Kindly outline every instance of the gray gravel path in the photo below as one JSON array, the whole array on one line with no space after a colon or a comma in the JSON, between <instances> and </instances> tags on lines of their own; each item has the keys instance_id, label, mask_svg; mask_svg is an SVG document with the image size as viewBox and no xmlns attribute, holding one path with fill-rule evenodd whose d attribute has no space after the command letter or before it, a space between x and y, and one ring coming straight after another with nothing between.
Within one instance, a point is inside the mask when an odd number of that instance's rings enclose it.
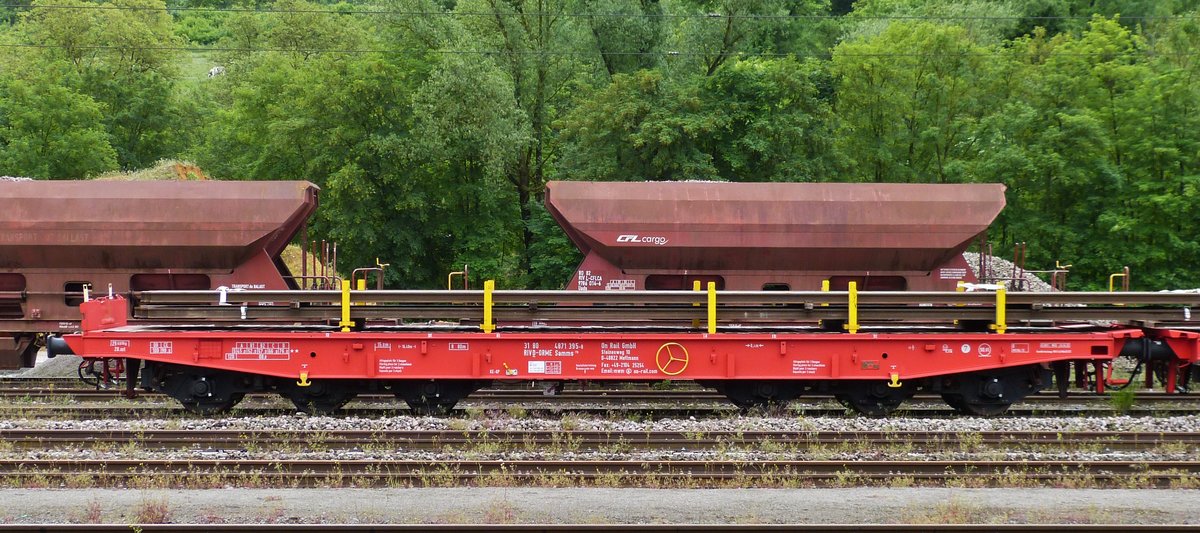
<instances>
[{"instance_id":1,"label":"gray gravel path","mask_svg":"<svg viewBox=\"0 0 1200 533\"><path fill-rule=\"evenodd\" d=\"M7 523L49 523L82 522L133 523L140 516L167 516L171 523L703 523L1098 523L1200 524L1200 491L1176 490L961 489L912 488L694 490L497 488L447 488L443 489L241 489L209 490L0 490L0 520Z\"/></svg>"}]
</instances>

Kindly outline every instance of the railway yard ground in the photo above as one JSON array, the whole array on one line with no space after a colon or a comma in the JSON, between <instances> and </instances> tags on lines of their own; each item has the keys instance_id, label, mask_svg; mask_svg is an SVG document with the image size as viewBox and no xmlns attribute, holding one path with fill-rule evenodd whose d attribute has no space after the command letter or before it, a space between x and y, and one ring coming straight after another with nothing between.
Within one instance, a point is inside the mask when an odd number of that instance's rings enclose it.
<instances>
[{"instance_id":1,"label":"railway yard ground","mask_svg":"<svg viewBox=\"0 0 1200 533\"><path fill-rule=\"evenodd\" d=\"M360 397L340 416L298 416L280 397L252 396L225 416L203 417L184 413L168 398L150 393L128 401L115 391L91 390L42 368L21 378L0 378L0 528L22 524L478 524L1027 524L1188 524L1200 528L1200 399L1194 394L1166 397L1142 391L1130 407L1093 395L1077 394L1063 401L1050 395L1033 396L1006 416L988 419L952 415L943 403L918 399L890 418L855 417L829 398L804 399L785 411L738 413L718 396L698 389L658 390L654 388L574 390L547 399L539 390L498 388L479 392L448 417L413 417L390 397Z\"/></svg>"},{"instance_id":2,"label":"railway yard ground","mask_svg":"<svg viewBox=\"0 0 1200 533\"><path fill-rule=\"evenodd\" d=\"M1023 489L881 488L803 489L654 489L473 487L469 488L376 489L55 490L0 489L0 515L6 522L79 523L98 521L109 523L162 522L206 524L239 523L279 524L330 523L501 524L531 523L620 524L944 524L1058 523L1063 524L1200 524L1200 513L1194 504L1200 499L1199 491Z\"/></svg>"}]
</instances>

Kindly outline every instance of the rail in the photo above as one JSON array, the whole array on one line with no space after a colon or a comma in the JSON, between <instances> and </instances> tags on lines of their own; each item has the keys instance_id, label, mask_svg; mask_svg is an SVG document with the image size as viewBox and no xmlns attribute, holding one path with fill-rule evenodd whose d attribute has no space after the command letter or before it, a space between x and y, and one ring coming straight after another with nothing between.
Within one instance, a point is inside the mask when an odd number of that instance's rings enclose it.
<instances>
[{"instance_id":1,"label":"rail","mask_svg":"<svg viewBox=\"0 0 1200 533\"><path fill-rule=\"evenodd\" d=\"M452 320L484 323L489 313L501 329L505 323L579 322L614 323L683 321L689 324L698 318L706 326L714 315L717 324L793 323L855 320L864 327L899 322L949 323L956 321L978 322L999 331L1009 327L1095 321L1112 321L1153 326L1198 327L1192 318L1192 307L1200 307L1200 292L1017 292L793 291L717 291L713 293L680 291L538 291L524 290L396 291L386 290L350 291L346 306L342 290L272 291L243 291L135 291L135 318L170 321L179 320L320 321L340 320L345 306L354 320Z\"/></svg>"},{"instance_id":2,"label":"rail","mask_svg":"<svg viewBox=\"0 0 1200 533\"><path fill-rule=\"evenodd\" d=\"M79 533L127 533L132 530L149 533L236 532L242 533L275 532L302 533L468 533L501 531L509 533L606 532L673 533L736 533L759 532L848 533L898 532L929 533L1067 533L1075 532L1098 533L1168 533L1200 531L1200 526L1191 525L1101 524L882 524L629 524L614 523L594 524L449 524L264 524L258 523L240 524L7 524L0 526L0 531L11 533L44 533L48 531Z\"/></svg>"}]
</instances>

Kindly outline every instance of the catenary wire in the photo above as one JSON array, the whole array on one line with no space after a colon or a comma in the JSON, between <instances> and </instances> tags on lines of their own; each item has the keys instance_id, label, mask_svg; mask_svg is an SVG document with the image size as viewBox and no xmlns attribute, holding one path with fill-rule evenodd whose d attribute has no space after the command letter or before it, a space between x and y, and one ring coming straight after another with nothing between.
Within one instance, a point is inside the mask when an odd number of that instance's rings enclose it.
<instances>
[{"instance_id":1,"label":"catenary wire","mask_svg":"<svg viewBox=\"0 0 1200 533\"><path fill-rule=\"evenodd\" d=\"M615 52L595 50L586 51L568 50L470 50L425 48L387 49L344 49L311 47L307 48L261 48L182 46L160 46L70 45L23 43L0 43L0 48L25 48L46 49L67 48L79 50L222 52L254 53L259 52L279 52L346 54L379 54L386 55L428 53L443 55L548 56L592 56L596 55L619 56L709 57L717 55L744 58L759 58L811 57L794 53L745 52L734 51L694 52L663 51L659 52ZM1006 54L1002 52L909 53L900 52L880 53L843 53L834 51L833 55L848 57L881 58L996 57ZM1090 53L1074 53L1052 52L1046 55L1058 57L1108 57L1114 54L1104 52ZM1195 52L1155 53L1155 57L1191 57L1200 55L1200 51Z\"/></svg>"},{"instance_id":2,"label":"catenary wire","mask_svg":"<svg viewBox=\"0 0 1200 533\"><path fill-rule=\"evenodd\" d=\"M506 17L620 18L701 19L726 19L732 15L724 13L697 13L683 14L661 13L628 13L614 12L592 13L564 13L544 11L524 12L478 11L446 11L371 9L364 10L348 9L290 9L268 8L122 6L93 4L81 5L52 4L48 5L0 4L0 7L15 9L110 10L133 11L156 11L250 13L297 13L410 16ZM1090 20L1094 15L957 15L953 14L933 15L881 15L785 14L734 14L735 18L754 20L913 20L920 21L943 20L996 21L1028 20L1033 21ZM1119 20L1142 21L1200 20L1200 14L1153 16L1115 15Z\"/></svg>"}]
</instances>

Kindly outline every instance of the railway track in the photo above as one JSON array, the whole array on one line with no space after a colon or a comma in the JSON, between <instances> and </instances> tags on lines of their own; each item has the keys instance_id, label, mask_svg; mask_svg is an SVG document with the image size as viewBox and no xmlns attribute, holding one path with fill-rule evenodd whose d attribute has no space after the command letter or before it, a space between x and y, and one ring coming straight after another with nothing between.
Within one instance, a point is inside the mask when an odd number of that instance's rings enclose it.
<instances>
[{"instance_id":1,"label":"railway track","mask_svg":"<svg viewBox=\"0 0 1200 533\"><path fill-rule=\"evenodd\" d=\"M1128 460L1013 460L991 461L969 460L764 460L742 461L700 460L578 460L574 459L488 460L323 460L293 459L228 461L190 458L176 459L0 459L0 480L12 487L60 487L213 488L224 487L433 487L456 486L571 486L689 488L868 486L953 486L984 487L1008 485L1017 480L1024 486L1069 486L1166 488L1189 486L1200 472L1200 460Z\"/></svg>"},{"instance_id":2,"label":"railway track","mask_svg":"<svg viewBox=\"0 0 1200 533\"><path fill-rule=\"evenodd\" d=\"M873 486L998 486L1193 487L1200 472L1200 461L1189 459L1200 445L1200 432L1159 432L1149 433L1028 431L1024 432L836 431L821 432L769 431L501 431L419 430L389 431L335 430L84 430L8 429L0 431L0 439L11 448L0 459L0 485L20 487L86 488L337 487L564 486L683 488ZM1086 459L1016 459L1012 457L1086 452Z\"/></svg>"},{"instance_id":3,"label":"railway track","mask_svg":"<svg viewBox=\"0 0 1200 533\"><path fill-rule=\"evenodd\" d=\"M705 432L679 431L515 431L406 430L402 431L319 430L164 430L154 429L120 430L0 429L0 439L15 449L82 449L131 445L150 450L191 448L214 449L273 449L300 445L325 450L351 450L363 448L417 450L461 449L471 446L486 446L492 450L543 450L556 447L578 451L608 449L664 449L711 450L735 447L755 449L768 448L792 451L850 443L862 449L894 449L902 447L914 451L1003 449L1007 451L1046 449L1070 450L1101 449L1108 451L1145 451L1169 447L1179 450L1194 450L1200 447L1200 432L1130 432L992 431L964 433L919 431L841 431L797 432L765 431L715 431Z\"/></svg>"},{"instance_id":4,"label":"railway track","mask_svg":"<svg viewBox=\"0 0 1200 533\"><path fill-rule=\"evenodd\" d=\"M472 394L467 400L482 401L539 401L609 403L640 402L703 402L728 403L727 398L715 392L697 389L669 390L638 389L632 390L613 389L571 390L554 395L545 395L541 390L519 389L483 389ZM102 399L123 396L124 390L79 387L77 382L65 385L36 383L31 386L16 386L6 383L0 384L0 399L11 398L38 399L50 397L77 400ZM1109 396L1083 392L1076 392L1065 398L1046 393L1032 395L1024 399L1022 403L1041 404L1053 404L1107 401ZM1136 400L1144 403L1200 402L1200 395L1176 394L1143 391L1137 393ZM362 394L357 398L372 400L392 399L391 394ZM941 401L937 396L921 394L913 397L913 401ZM831 395L805 395L799 401L831 399ZM156 392L138 391L138 397L161 398L166 396ZM250 397L271 397L266 394L251 394Z\"/></svg>"},{"instance_id":5,"label":"railway track","mask_svg":"<svg viewBox=\"0 0 1200 533\"><path fill-rule=\"evenodd\" d=\"M64 420L88 420L92 419L133 420L152 418L176 419L291 416L297 415L295 409L280 402L244 403L221 415L200 415L189 413L170 401L131 401L116 398L111 402L65 403L0 403L0 418ZM738 416L744 413L732 405L718 404L688 407L642 405L638 406L610 406L600 405L483 403L464 401L447 416L451 418L486 416L493 412L502 417L514 413L518 417L544 417L555 418L567 415L595 416L644 420L657 420L679 418L718 418ZM1021 406L1010 408L1004 416L1008 418L1033 417L1107 417L1119 415L1138 417L1186 416L1196 414L1200 407L1165 406L1136 407L1123 412L1105 404L1062 406ZM381 418L400 416L422 416L394 401L375 403L356 401L334 415L338 417ZM852 412L832 401L812 404L792 404L785 409L759 413L774 416L837 417L855 417ZM959 418L964 417L943 404L921 404L913 403L892 413L889 418Z\"/></svg>"},{"instance_id":6,"label":"railway track","mask_svg":"<svg viewBox=\"0 0 1200 533\"><path fill-rule=\"evenodd\" d=\"M240 532L251 533L296 532L301 533L401 533L420 532L443 533L471 533L498 531L513 533L604 532L609 531L659 533L736 533L781 531L811 533L870 533L879 532L922 533L1073 533L1077 532L1114 533L1179 533L1200 531L1199 525L1054 524L762 524L738 525L706 524L416 524L210 524L138 524L135 530L150 533ZM50 531L73 533L127 533L135 528L129 524L0 524L0 533L44 533Z\"/></svg>"}]
</instances>

